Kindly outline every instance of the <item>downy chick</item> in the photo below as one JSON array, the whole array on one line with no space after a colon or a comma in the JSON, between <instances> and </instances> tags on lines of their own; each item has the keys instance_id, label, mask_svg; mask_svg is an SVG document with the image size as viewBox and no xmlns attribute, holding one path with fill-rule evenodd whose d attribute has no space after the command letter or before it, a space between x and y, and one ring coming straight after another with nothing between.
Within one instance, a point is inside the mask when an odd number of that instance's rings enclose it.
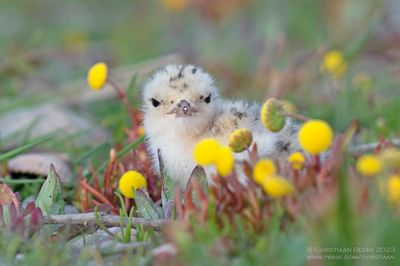
<instances>
[{"instance_id":1,"label":"downy chick","mask_svg":"<svg viewBox=\"0 0 400 266\"><path fill-rule=\"evenodd\" d=\"M259 154L263 157L268 156L276 158L287 155L297 147L296 136L298 127L288 120L283 130L278 133L272 133L263 126L260 120L260 104L222 99L212 77L199 67L191 65L169 65L156 72L143 87L143 97L144 127L149 151L152 155L154 168L159 172L158 149L164 166L169 175L175 179L181 186L185 186L196 164L193 158L192 152L194 147L201 139L210 137L218 139L222 144L227 144L229 134L234 130L240 128L247 128L252 131L254 143L257 143ZM209 183L211 175L216 170L211 167L205 167ZM235 155L235 160L243 160L248 155L244 153L239 153Z\"/></svg>"}]
</instances>

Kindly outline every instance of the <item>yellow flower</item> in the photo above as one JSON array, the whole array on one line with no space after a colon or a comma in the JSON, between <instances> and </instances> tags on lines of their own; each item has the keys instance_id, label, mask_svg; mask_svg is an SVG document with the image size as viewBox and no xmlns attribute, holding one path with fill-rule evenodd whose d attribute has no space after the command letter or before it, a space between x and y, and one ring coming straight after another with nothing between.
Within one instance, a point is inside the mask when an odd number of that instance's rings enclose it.
<instances>
[{"instance_id":1,"label":"yellow flower","mask_svg":"<svg viewBox=\"0 0 400 266\"><path fill-rule=\"evenodd\" d=\"M342 52L338 50L331 50L324 55L321 68L323 68L321 69L334 77L338 78L344 74L344 73L347 69L347 64L345 60L344 56Z\"/></svg>"},{"instance_id":2,"label":"yellow flower","mask_svg":"<svg viewBox=\"0 0 400 266\"><path fill-rule=\"evenodd\" d=\"M358 172L365 176L371 177L376 175L380 173L382 169L382 164L380 160L377 156L368 154L360 157L357 162L356 167Z\"/></svg>"},{"instance_id":3,"label":"yellow flower","mask_svg":"<svg viewBox=\"0 0 400 266\"><path fill-rule=\"evenodd\" d=\"M388 193L387 197L390 202L392 203L396 203L400 202L400 175L391 175L387 181L387 187Z\"/></svg>"},{"instance_id":4,"label":"yellow flower","mask_svg":"<svg viewBox=\"0 0 400 266\"><path fill-rule=\"evenodd\" d=\"M234 165L234 158L233 154L231 150L228 146L222 146L218 151L216 158L215 165L217 169L218 174L222 176L227 176L232 172Z\"/></svg>"},{"instance_id":5,"label":"yellow flower","mask_svg":"<svg viewBox=\"0 0 400 266\"><path fill-rule=\"evenodd\" d=\"M263 159L259 161L258 161L255 166L253 170L253 178L256 183L261 184L267 178L272 175L275 175L276 173L276 168L275 163L271 160L267 159Z\"/></svg>"},{"instance_id":6,"label":"yellow flower","mask_svg":"<svg viewBox=\"0 0 400 266\"><path fill-rule=\"evenodd\" d=\"M102 62L101 62L94 64L89 70L87 76L87 82L90 88L91 88L96 91L101 89L105 84L107 80L108 74L108 68L106 64Z\"/></svg>"},{"instance_id":7,"label":"yellow flower","mask_svg":"<svg viewBox=\"0 0 400 266\"><path fill-rule=\"evenodd\" d=\"M288 157L288 161L292 166L293 169L297 170L302 168L304 163L305 159L302 153L298 152L294 152Z\"/></svg>"},{"instance_id":8,"label":"yellow flower","mask_svg":"<svg viewBox=\"0 0 400 266\"><path fill-rule=\"evenodd\" d=\"M261 109L261 120L265 127L269 130L273 132L279 132L285 125L285 111L284 104L280 101L273 98L270 98L266 100Z\"/></svg>"},{"instance_id":9,"label":"yellow flower","mask_svg":"<svg viewBox=\"0 0 400 266\"><path fill-rule=\"evenodd\" d=\"M188 4L188 0L161 0L162 5L168 10L176 12L183 10Z\"/></svg>"},{"instance_id":10,"label":"yellow flower","mask_svg":"<svg viewBox=\"0 0 400 266\"><path fill-rule=\"evenodd\" d=\"M135 190L146 187L147 185L146 179L143 176L143 175L136 171L128 171L122 175L119 181L119 188L121 192L125 197L130 198L134 198L135 194Z\"/></svg>"},{"instance_id":11,"label":"yellow flower","mask_svg":"<svg viewBox=\"0 0 400 266\"><path fill-rule=\"evenodd\" d=\"M206 165L214 163L216 159L216 156L221 146L219 142L217 140L210 138L205 138L207 139L203 139L198 143L197 143L193 151L194 160L195 160L197 164L204 165Z\"/></svg>"},{"instance_id":12,"label":"yellow flower","mask_svg":"<svg viewBox=\"0 0 400 266\"><path fill-rule=\"evenodd\" d=\"M320 120L310 120L304 124L299 131L298 138L300 146L306 151L311 154L314 155L318 154L328 149L332 143L333 137L333 132L329 124L324 121Z\"/></svg>"},{"instance_id":13,"label":"yellow flower","mask_svg":"<svg viewBox=\"0 0 400 266\"><path fill-rule=\"evenodd\" d=\"M229 146L232 150L233 151L237 153L241 152L249 148L252 143L253 139L252 134L250 130L246 128L242 128L234 131L229 135L228 140L228 144Z\"/></svg>"},{"instance_id":14,"label":"yellow flower","mask_svg":"<svg viewBox=\"0 0 400 266\"><path fill-rule=\"evenodd\" d=\"M262 182L262 186L263 188L265 193L271 197L276 198L286 196L294 192L294 188L292 184L286 179L282 177L278 176L271 176L267 178Z\"/></svg>"},{"instance_id":15,"label":"yellow flower","mask_svg":"<svg viewBox=\"0 0 400 266\"><path fill-rule=\"evenodd\" d=\"M234 157L232 152L228 146L222 146L217 140L210 138L206 138L197 143L193 151L193 157L197 164L203 165L207 165L214 164L217 169L218 174L222 176L227 176L232 172L234 164Z\"/></svg>"}]
</instances>

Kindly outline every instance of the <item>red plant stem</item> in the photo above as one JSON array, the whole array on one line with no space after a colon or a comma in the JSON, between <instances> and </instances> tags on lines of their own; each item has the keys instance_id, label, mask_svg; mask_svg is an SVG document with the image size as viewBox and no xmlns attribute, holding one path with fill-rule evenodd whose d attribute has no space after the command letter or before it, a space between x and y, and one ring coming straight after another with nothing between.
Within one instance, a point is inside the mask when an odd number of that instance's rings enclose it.
<instances>
[{"instance_id":1,"label":"red plant stem","mask_svg":"<svg viewBox=\"0 0 400 266\"><path fill-rule=\"evenodd\" d=\"M83 178L82 174L83 168L81 167L79 167L78 172L78 177L77 181L78 189L78 196L81 207L81 209L84 213L85 212L89 210L90 203L89 205L89 196L87 192L83 187L79 185L84 178Z\"/></svg>"},{"instance_id":2,"label":"red plant stem","mask_svg":"<svg viewBox=\"0 0 400 266\"><path fill-rule=\"evenodd\" d=\"M246 193L248 196L249 203L253 210L253 216L256 221L259 221L261 216L260 208L259 203L256 196L255 191L253 188L249 187L247 189L247 193Z\"/></svg>"},{"instance_id":3,"label":"red plant stem","mask_svg":"<svg viewBox=\"0 0 400 266\"><path fill-rule=\"evenodd\" d=\"M294 182L298 188L301 188L303 184L301 184L300 170L298 169L294 169L293 172L294 170L293 174L294 172Z\"/></svg>"},{"instance_id":4,"label":"red plant stem","mask_svg":"<svg viewBox=\"0 0 400 266\"><path fill-rule=\"evenodd\" d=\"M208 200L207 196L201 187L201 186L198 180L194 179L191 182L201 202L200 219L201 224L204 226L206 222L208 209L209 203L208 205Z\"/></svg>"},{"instance_id":5,"label":"red plant stem","mask_svg":"<svg viewBox=\"0 0 400 266\"><path fill-rule=\"evenodd\" d=\"M86 190L82 188L80 188L79 191L81 207L82 211L85 212L89 210L90 209L89 204L89 199L88 194Z\"/></svg>"},{"instance_id":6,"label":"red plant stem","mask_svg":"<svg viewBox=\"0 0 400 266\"><path fill-rule=\"evenodd\" d=\"M107 199L111 200L113 198L112 179L114 170L115 162L115 158L111 157L108 165L104 174L104 193Z\"/></svg>"},{"instance_id":7,"label":"red plant stem","mask_svg":"<svg viewBox=\"0 0 400 266\"><path fill-rule=\"evenodd\" d=\"M88 166L90 171L92 175L92 177L93 187L97 190L101 192L101 187L100 187L97 174L93 167L92 163L88 163L90 164Z\"/></svg>"},{"instance_id":8,"label":"red plant stem","mask_svg":"<svg viewBox=\"0 0 400 266\"><path fill-rule=\"evenodd\" d=\"M319 172L321 168L321 164L319 155L312 155L312 163L314 168L317 173Z\"/></svg>"},{"instance_id":9,"label":"red plant stem","mask_svg":"<svg viewBox=\"0 0 400 266\"><path fill-rule=\"evenodd\" d=\"M178 186L175 190L175 195L176 209L179 221L180 220L182 220L184 215L184 210L182 204L182 199L181 192Z\"/></svg>"},{"instance_id":10,"label":"red plant stem","mask_svg":"<svg viewBox=\"0 0 400 266\"><path fill-rule=\"evenodd\" d=\"M94 205L98 206L102 206L100 205L104 204L96 200L93 200Z\"/></svg>"},{"instance_id":11,"label":"red plant stem","mask_svg":"<svg viewBox=\"0 0 400 266\"><path fill-rule=\"evenodd\" d=\"M301 121L305 122L309 120L309 118L303 115L295 113L289 112L285 113L284 116L287 116Z\"/></svg>"},{"instance_id":12,"label":"red plant stem","mask_svg":"<svg viewBox=\"0 0 400 266\"><path fill-rule=\"evenodd\" d=\"M103 203L106 204L107 204L114 208L114 207L109 200L102 195L102 194L92 187L84 180L83 180L80 182L82 187L86 190L92 194Z\"/></svg>"},{"instance_id":13,"label":"red plant stem","mask_svg":"<svg viewBox=\"0 0 400 266\"><path fill-rule=\"evenodd\" d=\"M127 213L131 212L130 211L131 205L132 205L130 199L125 197L124 202L125 200L125 205Z\"/></svg>"},{"instance_id":14,"label":"red plant stem","mask_svg":"<svg viewBox=\"0 0 400 266\"><path fill-rule=\"evenodd\" d=\"M113 80L109 79L107 81L116 92L119 99L122 102L126 109L128 113L131 120L132 126L132 128L137 128L137 124L135 118L135 113L132 107L129 103L124 92L121 87L118 86ZM135 138L137 138L137 132L134 132Z\"/></svg>"}]
</instances>

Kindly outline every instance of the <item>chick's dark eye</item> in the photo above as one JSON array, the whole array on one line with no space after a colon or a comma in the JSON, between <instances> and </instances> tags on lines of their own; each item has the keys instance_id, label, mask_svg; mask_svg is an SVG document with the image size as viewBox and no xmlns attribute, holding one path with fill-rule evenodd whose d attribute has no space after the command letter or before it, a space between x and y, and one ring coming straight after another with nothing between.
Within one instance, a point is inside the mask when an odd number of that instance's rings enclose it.
<instances>
[{"instance_id":1,"label":"chick's dark eye","mask_svg":"<svg viewBox=\"0 0 400 266\"><path fill-rule=\"evenodd\" d=\"M154 107L158 107L160 104L160 102L154 98L151 98L151 102Z\"/></svg>"},{"instance_id":2,"label":"chick's dark eye","mask_svg":"<svg viewBox=\"0 0 400 266\"><path fill-rule=\"evenodd\" d=\"M207 104L211 102L211 94L209 94L204 100L204 102L208 103Z\"/></svg>"}]
</instances>

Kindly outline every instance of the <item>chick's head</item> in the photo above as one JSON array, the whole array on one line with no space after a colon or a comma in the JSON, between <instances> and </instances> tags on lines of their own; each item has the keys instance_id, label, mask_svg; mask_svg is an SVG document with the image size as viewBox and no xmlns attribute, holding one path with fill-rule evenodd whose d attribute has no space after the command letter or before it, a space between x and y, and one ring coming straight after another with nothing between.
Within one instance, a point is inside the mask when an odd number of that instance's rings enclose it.
<instances>
[{"instance_id":1,"label":"chick's head","mask_svg":"<svg viewBox=\"0 0 400 266\"><path fill-rule=\"evenodd\" d=\"M217 111L219 98L217 89L211 76L200 68L192 65L170 65L155 73L145 85L143 91L143 104L145 124L147 119L147 123L157 124L160 126L173 127L180 132L185 133L200 134L209 127Z\"/></svg>"}]
</instances>

